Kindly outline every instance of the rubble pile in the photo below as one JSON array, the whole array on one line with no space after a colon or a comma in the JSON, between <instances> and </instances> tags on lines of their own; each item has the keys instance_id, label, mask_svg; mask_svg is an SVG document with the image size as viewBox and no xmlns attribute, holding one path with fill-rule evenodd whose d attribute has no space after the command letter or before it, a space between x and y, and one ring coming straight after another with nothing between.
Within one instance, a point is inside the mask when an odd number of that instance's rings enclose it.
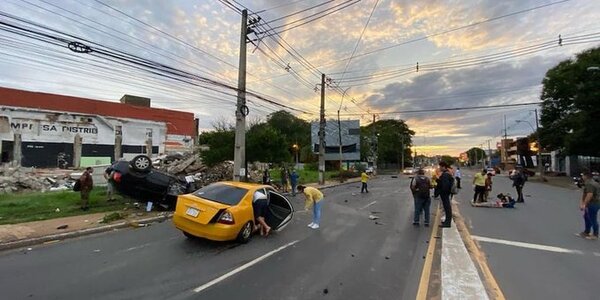
<instances>
[{"instance_id":1,"label":"rubble pile","mask_svg":"<svg viewBox=\"0 0 600 300\"><path fill-rule=\"evenodd\" d=\"M69 182L65 179L59 179L58 176L47 177L36 174L32 168L12 167L4 167L0 169L0 194L11 193L25 191L43 191L59 189L69 189Z\"/></svg>"}]
</instances>

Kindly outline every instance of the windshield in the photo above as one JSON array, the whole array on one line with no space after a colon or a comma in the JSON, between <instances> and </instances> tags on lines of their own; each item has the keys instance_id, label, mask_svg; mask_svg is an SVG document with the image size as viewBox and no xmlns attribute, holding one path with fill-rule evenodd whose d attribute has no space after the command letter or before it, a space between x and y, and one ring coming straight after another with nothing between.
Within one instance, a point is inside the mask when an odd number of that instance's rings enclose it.
<instances>
[{"instance_id":1,"label":"windshield","mask_svg":"<svg viewBox=\"0 0 600 300\"><path fill-rule=\"evenodd\" d=\"M194 191L194 195L205 199L229 205L237 205L249 190L242 188L221 183L215 183L204 187L195 192Z\"/></svg>"}]
</instances>

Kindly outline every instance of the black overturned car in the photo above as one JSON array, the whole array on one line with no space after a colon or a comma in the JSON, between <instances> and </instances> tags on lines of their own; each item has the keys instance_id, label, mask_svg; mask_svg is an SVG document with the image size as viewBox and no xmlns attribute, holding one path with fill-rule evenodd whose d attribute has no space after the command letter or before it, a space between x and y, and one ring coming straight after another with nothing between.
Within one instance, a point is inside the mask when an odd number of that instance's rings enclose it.
<instances>
[{"instance_id":1,"label":"black overturned car","mask_svg":"<svg viewBox=\"0 0 600 300\"><path fill-rule=\"evenodd\" d=\"M119 193L123 194L144 202L151 202L165 209L174 209L178 195L193 192L196 186L192 183L189 183L185 180L153 168L151 158L145 155L138 155L130 161L121 160L112 165L113 170L112 177L115 187Z\"/></svg>"}]
</instances>

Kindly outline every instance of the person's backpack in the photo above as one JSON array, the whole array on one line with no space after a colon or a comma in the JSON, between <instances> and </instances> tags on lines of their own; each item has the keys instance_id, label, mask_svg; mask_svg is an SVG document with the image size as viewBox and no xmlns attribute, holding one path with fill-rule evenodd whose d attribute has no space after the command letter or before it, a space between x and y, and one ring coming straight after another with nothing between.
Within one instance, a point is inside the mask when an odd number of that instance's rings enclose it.
<instances>
[{"instance_id":1,"label":"person's backpack","mask_svg":"<svg viewBox=\"0 0 600 300\"><path fill-rule=\"evenodd\" d=\"M414 188L412 188L413 193L417 196L426 198L430 196L430 191L431 185L429 181L426 177L420 177L418 176L414 178Z\"/></svg>"},{"instance_id":2,"label":"person's backpack","mask_svg":"<svg viewBox=\"0 0 600 300\"><path fill-rule=\"evenodd\" d=\"M75 192L81 191L81 180L77 179L79 180L76 180L74 185L73 187L73 191L77 191Z\"/></svg>"}]
</instances>

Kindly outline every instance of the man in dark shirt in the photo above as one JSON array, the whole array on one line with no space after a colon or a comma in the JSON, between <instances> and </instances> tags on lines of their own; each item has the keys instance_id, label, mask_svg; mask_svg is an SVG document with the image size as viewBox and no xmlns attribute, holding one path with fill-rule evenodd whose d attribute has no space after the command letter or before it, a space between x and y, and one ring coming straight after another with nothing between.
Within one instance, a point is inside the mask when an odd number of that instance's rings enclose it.
<instances>
[{"instance_id":1,"label":"man in dark shirt","mask_svg":"<svg viewBox=\"0 0 600 300\"><path fill-rule=\"evenodd\" d=\"M448 172L449 165L444 162L440 162L439 165L442 172L440 176L437 180L438 183L436 187L437 192L440 196L445 213L445 221L439 227L451 227L452 215L452 208L451 204L450 199L451 192L454 179L452 175Z\"/></svg>"},{"instance_id":2,"label":"man in dark shirt","mask_svg":"<svg viewBox=\"0 0 600 300\"><path fill-rule=\"evenodd\" d=\"M85 211L87 211L89 208L88 204L89 200L89 196L91 191L93 187L93 180L92 178L93 168L89 167L88 166L81 176L79 180L80 182L81 188L80 192L82 205L81 209Z\"/></svg>"},{"instance_id":3,"label":"man in dark shirt","mask_svg":"<svg viewBox=\"0 0 600 300\"><path fill-rule=\"evenodd\" d=\"M578 234L581 237L592 240L598 240L599 226L597 218L598 212L600 208L600 184L593 180L592 174L588 169L583 172L584 185L583 194L581 199L580 208L584 213L584 219L585 227L584 231Z\"/></svg>"}]
</instances>

